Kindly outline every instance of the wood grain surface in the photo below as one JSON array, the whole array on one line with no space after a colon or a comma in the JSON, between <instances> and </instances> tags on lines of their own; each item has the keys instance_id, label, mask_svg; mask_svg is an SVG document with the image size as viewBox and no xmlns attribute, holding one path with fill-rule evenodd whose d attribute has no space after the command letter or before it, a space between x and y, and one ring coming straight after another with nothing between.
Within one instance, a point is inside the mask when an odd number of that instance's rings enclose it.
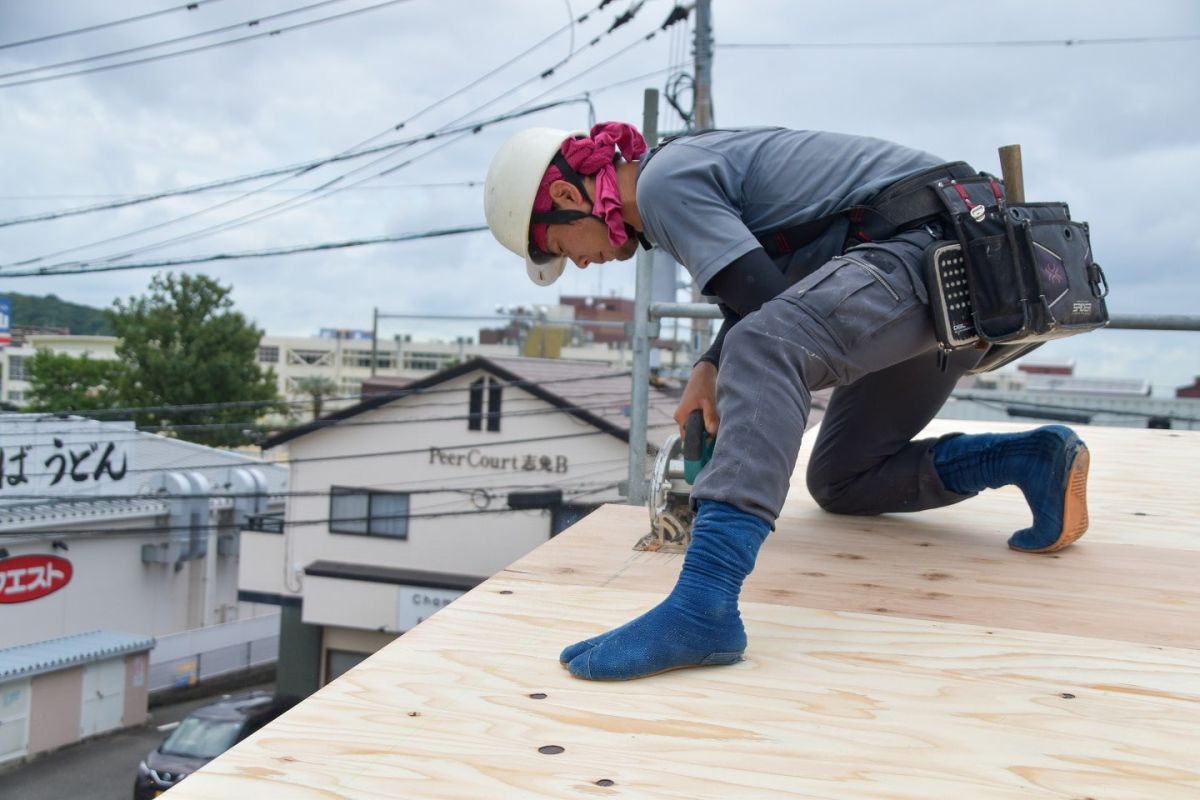
<instances>
[{"instance_id":1,"label":"wood grain surface","mask_svg":"<svg viewBox=\"0 0 1200 800\"><path fill-rule=\"evenodd\" d=\"M594 683L572 679L556 662L562 646L617 625L655 604L672 584L683 557L630 550L647 525L646 510L607 506L466 595L171 790L171 798L785 798L1055 798L1109 800L1200 798L1200 535L1196 481L1200 434L1089 428L1084 433L1093 451L1092 532L1056 558L1010 552L1004 539L1028 517L1020 495L998 490L937 512L874 518L838 518L817 511L799 481L742 597L750 641L746 662L734 666L680 671L628 683Z\"/></svg>"}]
</instances>

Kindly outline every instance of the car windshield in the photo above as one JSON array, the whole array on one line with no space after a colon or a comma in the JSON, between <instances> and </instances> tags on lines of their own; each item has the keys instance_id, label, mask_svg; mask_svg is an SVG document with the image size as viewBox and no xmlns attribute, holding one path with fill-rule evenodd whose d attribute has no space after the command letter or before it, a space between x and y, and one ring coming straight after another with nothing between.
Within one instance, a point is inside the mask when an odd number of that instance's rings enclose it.
<instances>
[{"instance_id":1,"label":"car windshield","mask_svg":"<svg viewBox=\"0 0 1200 800\"><path fill-rule=\"evenodd\" d=\"M234 744L243 722L237 720L214 720L190 716L185 718L164 742L160 748L160 752L170 755L198 758L214 758Z\"/></svg>"}]
</instances>

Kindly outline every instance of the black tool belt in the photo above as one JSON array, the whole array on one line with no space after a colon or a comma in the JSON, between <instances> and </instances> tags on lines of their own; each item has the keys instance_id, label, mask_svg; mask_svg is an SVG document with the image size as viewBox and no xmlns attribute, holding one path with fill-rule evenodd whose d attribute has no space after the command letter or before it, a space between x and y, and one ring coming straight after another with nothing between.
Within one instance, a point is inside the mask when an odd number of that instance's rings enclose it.
<instances>
[{"instance_id":1,"label":"black tool belt","mask_svg":"<svg viewBox=\"0 0 1200 800\"><path fill-rule=\"evenodd\" d=\"M786 254L813 243L843 216L850 221L845 247L890 238L898 233L937 220L951 240L937 242L926 251L926 278L941 354L968 347L992 348L972 373L994 370L1050 340L1106 326L1109 316L1105 301L1108 287L1103 271L1093 258L1087 223L1071 221L1066 203L1006 203L1003 184L987 173L979 173L963 162L950 162L916 173L889 186L866 203L823 218L756 237L771 258Z\"/></svg>"},{"instance_id":2,"label":"black tool belt","mask_svg":"<svg viewBox=\"0 0 1200 800\"><path fill-rule=\"evenodd\" d=\"M1072 221L1066 203L1006 203L1002 184L989 174L965 179L942 179L931 184L942 203L953 239L934 243L926 252L926 277L939 343L944 352L985 343L1008 345L1032 345L1106 326L1109 316L1105 301L1109 289L1102 268L1094 261L1087 223Z\"/></svg>"},{"instance_id":3,"label":"black tool belt","mask_svg":"<svg viewBox=\"0 0 1200 800\"><path fill-rule=\"evenodd\" d=\"M760 243L769 256L773 258L802 248L817 240L838 220L847 219L850 224L846 246L887 239L897 233L944 216L945 208L932 185L937 180L964 180L978 175L966 162L947 163L918 172L887 187L865 204L852 207L822 218L757 236Z\"/></svg>"}]
</instances>

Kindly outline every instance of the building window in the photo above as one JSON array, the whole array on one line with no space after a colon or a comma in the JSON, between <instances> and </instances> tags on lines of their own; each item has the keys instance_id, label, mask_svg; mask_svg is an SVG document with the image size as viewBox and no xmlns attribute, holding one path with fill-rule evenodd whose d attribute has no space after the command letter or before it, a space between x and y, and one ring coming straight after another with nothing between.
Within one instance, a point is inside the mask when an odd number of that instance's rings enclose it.
<instances>
[{"instance_id":1,"label":"building window","mask_svg":"<svg viewBox=\"0 0 1200 800\"><path fill-rule=\"evenodd\" d=\"M14 356L9 357L9 376L10 380L27 380L25 369L26 356Z\"/></svg>"},{"instance_id":2,"label":"building window","mask_svg":"<svg viewBox=\"0 0 1200 800\"><path fill-rule=\"evenodd\" d=\"M343 365L347 367L358 368L371 368L371 350L365 350L351 349L343 352Z\"/></svg>"},{"instance_id":3,"label":"building window","mask_svg":"<svg viewBox=\"0 0 1200 800\"><path fill-rule=\"evenodd\" d=\"M279 359L279 346L260 346L258 352L258 361L261 363L278 363Z\"/></svg>"},{"instance_id":4,"label":"building window","mask_svg":"<svg viewBox=\"0 0 1200 800\"><path fill-rule=\"evenodd\" d=\"M290 363L296 364L319 365L332 366L332 351L326 350L304 349L291 349L289 352L289 359Z\"/></svg>"},{"instance_id":5,"label":"building window","mask_svg":"<svg viewBox=\"0 0 1200 800\"><path fill-rule=\"evenodd\" d=\"M489 380L487 423L487 430L496 432L500 431L500 420L501 406L502 386L499 381L493 380Z\"/></svg>"},{"instance_id":6,"label":"building window","mask_svg":"<svg viewBox=\"0 0 1200 800\"><path fill-rule=\"evenodd\" d=\"M436 371L442 369L452 360L452 356L440 353L412 351L404 353L404 365L406 369L425 371Z\"/></svg>"},{"instance_id":7,"label":"building window","mask_svg":"<svg viewBox=\"0 0 1200 800\"><path fill-rule=\"evenodd\" d=\"M369 657L368 653L331 649L327 649L326 654L326 684L330 683Z\"/></svg>"},{"instance_id":8,"label":"building window","mask_svg":"<svg viewBox=\"0 0 1200 800\"><path fill-rule=\"evenodd\" d=\"M484 412L483 408L485 389L487 397L487 430L493 432L500 431L501 406L503 385L500 381L489 378L479 378L470 385L469 396L468 430L482 430L483 426Z\"/></svg>"},{"instance_id":9,"label":"building window","mask_svg":"<svg viewBox=\"0 0 1200 800\"><path fill-rule=\"evenodd\" d=\"M333 487L330 502L330 531L334 533L376 536L401 539L408 539L409 495L405 493L371 491L364 489Z\"/></svg>"}]
</instances>

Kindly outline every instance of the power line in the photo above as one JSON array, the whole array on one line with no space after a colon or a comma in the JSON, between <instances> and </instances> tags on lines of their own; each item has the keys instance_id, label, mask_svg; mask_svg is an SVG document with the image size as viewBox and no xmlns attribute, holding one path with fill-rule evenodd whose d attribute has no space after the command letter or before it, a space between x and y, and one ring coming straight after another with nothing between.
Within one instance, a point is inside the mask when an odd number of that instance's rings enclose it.
<instances>
[{"instance_id":1,"label":"power line","mask_svg":"<svg viewBox=\"0 0 1200 800\"><path fill-rule=\"evenodd\" d=\"M411 513L402 517L399 515L370 517L328 517L313 519L299 519L281 522L284 528L299 528L314 525L326 525L336 522L383 522L389 519L438 519L446 517L470 517L503 513L526 513L530 511L541 513L549 509L465 509L461 511L442 511ZM68 529L42 529L32 530L22 536L35 535L42 538L69 539L92 535L117 536L160 536L171 533L175 530L191 530L191 528L171 527L160 527L156 528L96 528L88 530ZM380 534L375 534L382 540L398 539ZM598 492L599 488L592 491L583 493L581 497ZM0 530L0 537L13 536ZM616 482L608 488L618 488Z\"/></svg>"},{"instance_id":2,"label":"power line","mask_svg":"<svg viewBox=\"0 0 1200 800\"><path fill-rule=\"evenodd\" d=\"M119 502L183 500L229 500L264 498L271 500L298 498L322 499L359 493L403 494L425 496L437 494L458 494L476 498L482 492L488 502L505 497L508 493L558 488L574 492L591 491L616 485L604 479L590 480L609 473L627 459L621 457L588 462L576 462L575 468L605 464L601 469L553 480L530 481L519 483L418 488L413 485L424 481L403 482L399 484L332 486L327 490L304 490L254 493L250 492L180 494L176 493L149 493L118 495L67 496L61 495L3 495L5 499L32 499L32 501L0 506L0 516L33 513L42 508L59 508L73 506L89 507L97 503ZM513 475L542 478L544 470L518 470ZM462 501L453 500L447 503L437 503L425 508L447 507ZM479 481L481 476L471 475L457 480ZM9 520L7 524L29 522L25 519ZM423 482L456 480L443 477ZM271 517L279 512L270 512Z\"/></svg>"},{"instance_id":3,"label":"power line","mask_svg":"<svg viewBox=\"0 0 1200 800\"><path fill-rule=\"evenodd\" d=\"M406 146L410 140L387 144L381 147L362 150L363 146L394 130L399 130L426 112L456 96L474 85L477 81L472 82L419 111L402 121L350 148L333 156L220 180L136 196L125 202L84 207L0 221L0 227L31 222L42 221L79 214L118 208L184 194L188 194L284 174L301 174L326 164L350 158L356 158L400 146ZM483 76L488 77L535 49L566 29L564 26L508 62L499 66ZM591 12L581 16L577 21L584 21ZM602 8L609 0L603 0L597 8Z\"/></svg>"},{"instance_id":4,"label":"power line","mask_svg":"<svg viewBox=\"0 0 1200 800\"><path fill-rule=\"evenodd\" d=\"M55 271L53 267L44 267L26 270L5 271L3 277L40 277L181 266L193 264L280 256L308 252L343 249L389 243L395 243L473 233L487 230L486 224L442 229L392 236L384 236L338 242L332 242L253 251L245 251L154 261L121 264L86 266Z\"/></svg>"},{"instance_id":5,"label":"power line","mask_svg":"<svg viewBox=\"0 0 1200 800\"><path fill-rule=\"evenodd\" d=\"M464 132L396 166L346 186L333 186L338 182L379 162L390 158L396 153L389 153L309 190L297 197L281 201L249 213L184 234L133 248L124 252L85 261L67 262L51 265L49 269L66 268L65 274L70 274L72 267L116 260L161 249L168 246L210 236L294 210L308 204L351 188L358 184L398 170L449 146L474 133L475 129ZM204 213L211 208L194 213L132 233L115 237L103 241L111 241L124 238ZM213 207L228 205L234 200Z\"/></svg>"},{"instance_id":6,"label":"power line","mask_svg":"<svg viewBox=\"0 0 1200 800\"><path fill-rule=\"evenodd\" d=\"M248 27L256 27L265 21L299 14L319 7L336 3L345 2L345 0L323 0L319 2L267 16L188 35L102 54L36 67L32 67L6 73L0 73L0 79L10 78L32 73L72 66L153 49L169 45Z\"/></svg>"},{"instance_id":7,"label":"power line","mask_svg":"<svg viewBox=\"0 0 1200 800\"><path fill-rule=\"evenodd\" d=\"M171 424L137 427L132 432L150 434L241 426L247 428L278 430L282 426L265 424L255 420L247 420L219 423ZM629 390L622 389L605 392L589 392L589 400L610 397L614 399L600 405L562 407L577 410L608 408L618 404L617 398L629 398ZM327 419L323 417L306 423L294 423L327 427L398 424L404 425L405 421L394 420L349 422L342 420L328 420L328 425L320 425ZM407 404L404 408L409 411L417 409L461 407L462 399L448 402ZM78 427L40 428L35 432L39 435L67 435L80 431ZM509 415L508 405L518 403L531 403L540 404L544 402L537 395L505 401L506 408L505 415ZM84 412L24 412L32 414L45 414L39 421L54 419L67 415L80 415ZM311 400L284 401L293 406L311 406ZM344 395L343 400L362 401L362 395ZM4 416L0 416L0 434L3 433ZM441 420L468 419L468 417L446 417ZM423 417L419 421L434 421L439 418ZM86 413L104 412L108 409L97 409ZM330 409L331 414L341 410ZM133 440L139 437L129 437Z\"/></svg>"},{"instance_id":8,"label":"power line","mask_svg":"<svg viewBox=\"0 0 1200 800\"><path fill-rule=\"evenodd\" d=\"M293 198L249 214L211 227L129 251L124 254L83 261L62 262L25 271L6 271L4 275L13 277L52 274L73 274L77 270L67 268L90 266L97 261L110 260L194 237L199 234L220 229L226 229L269 216L266 212L279 213L272 211L282 205L290 207L282 210L289 210L317 198L296 202L301 198ZM460 138L473 134L486 127L560 106L580 102L578 99L568 99L544 104L535 107L513 111L463 126L437 131L407 140L390 143L356 153L355 158L376 152L393 150L399 147L405 147L457 133ZM7 270L11 267L35 263L44 259L103 243L117 240L187 218L236 201L238 198L232 201L227 201L181 218L130 233L32 258L0 265L0 270ZM107 204L105 208L114 208L143 201L139 199L135 201ZM332 180L315 189L306 190L305 195L332 185ZM35 221L29 217L21 220L0 223L0 227L9 224L18 224L22 221ZM86 213L79 210L72 212L62 212L57 216L70 216L76 213ZM97 271L112 271L106 268L82 270L86 272ZM335 188L333 191L344 191L356 185ZM427 156L438 148L422 153L418 158ZM305 173L321 164L302 169ZM373 161L358 169L363 169L377 162ZM373 177L395 171L396 167ZM344 160L339 155L329 160ZM115 269L141 268L119 266ZM100 210L100 207L92 207L92 210ZM278 185L283 180L270 185ZM405 165L417 159L411 159ZM334 180L341 180L344 175ZM458 140L453 138L450 143Z\"/></svg>"},{"instance_id":9,"label":"power line","mask_svg":"<svg viewBox=\"0 0 1200 800\"><path fill-rule=\"evenodd\" d=\"M172 244L180 243L262 220L268 217L287 212L377 178L386 176L423 158L466 137L466 132L437 147L409 160L344 186L336 187L332 185L356 173L390 158L394 153L388 153L366 164L308 191L306 195L281 202L236 218L186 234L139 247L121 254L103 257L99 260L113 260L148 251ZM498 96L456 118L425 138L446 135L450 132L449 127L484 109L532 82L549 76L561 65L577 54L572 52L555 66L536 75ZM564 100L531 108L530 103L556 90L566 83L576 79L605 64L608 60L597 63L583 72L524 103L504 117L521 116L558 105L582 101L574 100ZM638 2L614 21L606 33L595 37L586 47L593 46L634 17L644 3ZM229 201L184 217L154 226L145 230L164 226L236 201ZM610 57L615 58L640 43L653 38L658 32L654 31ZM69 252L103 242L94 242L89 245L79 246L53 255ZM44 256L15 263L19 264L30 263L52 256ZM476 123L467 126L472 134L480 129ZM380 134L359 144L356 149L378 138ZM293 175L270 185L274 186L291 179ZM68 264L93 263L96 259L86 262L67 262ZM125 238L131 234L127 234L103 241ZM582 102L591 102L585 98ZM401 123L397 129L407 123Z\"/></svg>"},{"instance_id":10,"label":"power line","mask_svg":"<svg viewBox=\"0 0 1200 800\"><path fill-rule=\"evenodd\" d=\"M432 478L357 485L351 488L358 490L415 494L460 493L506 489L532 489L551 486L582 487L596 482L582 480L610 473L617 464L627 464L627 457L622 457L576 462L570 466L578 468L606 465L599 469L571 476L569 481L513 484L493 484L485 487L474 485L481 477L473 474L454 477L442 476ZM35 505L79 505L97 502L200 498L215 499L228 499L256 497L279 498L315 496L328 496L333 492L311 491L283 491L257 493L212 493L181 495L151 493L117 495L102 495L0 494L0 499L19 499L32 501L9 505L0 505L0 515L26 510ZM168 472L178 469L191 469L186 466L177 467L163 466L160 471ZM417 487L432 483L440 484L437 488L427 489ZM258 465L251 464L241 466L257 466L270 465L265 462ZM455 482L463 482L464 486L455 486Z\"/></svg>"},{"instance_id":11,"label":"power line","mask_svg":"<svg viewBox=\"0 0 1200 800\"><path fill-rule=\"evenodd\" d=\"M141 195L123 201L90 205L76 208L0 220L0 227L50 220L98 211L115 209L180 195L190 194L280 175L298 176L330 163L352 159L409 146L414 143L468 129L477 130L482 123L474 123L462 129L448 129L449 125L456 123L509 95L531 82L548 76L578 53L574 52L557 64L452 121L438 131L411 139L366 148L362 146L379 138L383 133L371 137L353 148L329 157L186 187ZM419 116L474 85L478 81L474 81L395 125L384 133L400 129ZM0 265L0 268L30 264L52 256L53 254ZM512 116L522 116L552 107L557 104L547 104L540 108L527 108ZM566 28L565 26L521 54L526 54ZM487 77L516 60L512 59L483 77ZM611 0L602 0L593 11L604 8ZM497 122L513 117L507 114L490 121ZM607 34L602 34L591 41L588 46L592 46ZM574 21L581 22L589 17L591 10ZM338 189L342 191L354 187L348 186ZM563 100L562 104L579 100ZM385 172L373 177L381 177ZM359 180L354 186L364 182Z\"/></svg>"},{"instance_id":12,"label":"power line","mask_svg":"<svg viewBox=\"0 0 1200 800\"><path fill-rule=\"evenodd\" d=\"M295 520L284 520L279 523L282 527L302 527L334 523L375 522L394 520L434 519L439 518L534 511L541 512L550 509L524 509L499 508L495 509L467 509L456 511L440 511L387 515L377 515L373 517L330 517ZM32 529L28 531L0 531L0 538L21 535L36 535L40 537L77 538L93 534L112 535L159 536L173 532L192 532L192 526L157 526L150 528L134 528L52 529ZM608 489L617 488L620 484L615 482L601 488L580 492L581 497ZM205 529L221 526L203 525ZM382 539L390 538L385 535L378 535Z\"/></svg>"},{"instance_id":13,"label":"power line","mask_svg":"<svg viewBox=\"0 0 1200 800\"><path fill-rule=\"evenodd\" d=\"M227 423L190 424L153 426L158 432L145 428L139 428L129 434L143 434L118 437L105 437L101 443L137 441L163 432L208 431L227 429L239 429L246 434L261 434L268 431L281 431L281 427L256 423L231 422ZM477 416L468 414L395 420L364 420L356 421L334 420L317 420L303 424L317 430L352 427L372 427L454 421L469 421ZM508 418L520 418L559 414L571 414L582 411L590 412L608 410L617 410L629 405L628 400L629 394L626 390L618 395L621 399L593 405L577 405L505 411L503 417ZM79 429L63 429L59 431L38 430L37 435L66 435L77 433Z\"/></svg>"},{"instance_id":14,"label":"power line","mask_svg":"<svg viewBox=\"0 0 1200 800\"><path fill-rule=\"evenodd\" d=\"M327 23L406 2L412 0L386 0L377 4L272 30L164 54L52 75L0 83L0 89L10 88L55 80L159 61L193 53L210 50L270 36L277 36L287 32ZM272 17L282 16L345 0L321 0L323 1L298 10L273 15ZM238 24L231 27L257 26L257 22ZM36 70L27 70L10 74L14 75L51 68L44 67ZM182 38L194 38L212 33L211 32Z\"/></svg>"},{"instance_id":15,"label":"power line","mask_svg":"<svg viewBox=\"0 0 1200 800\"><path fill-rule=\"evenodd\" d=\"M44 35L23 40L0 44L0 50L18 47L96 31L144 20L180 11L190 11L197 10L200 6L212 3L219 0L192 0L184 4L153 12L148 13L52 34Z\"/></svg>"},{"instance_id":16,"label":"power line","mask_svg":"<svg viewBox=\"0 0 1200 800\"><path fill-rule=\"evenodd\" d=\"M434 488L384 488L376 486L357 486L325 490L303 490L271 492L210 492L191 494L169 493L153 493L110 495L86 495L70 496L47 494L0 494L0 499L30 501L12 505L0 505L0 515L33 510L33 506L85 505L102 502L189 500L228 500L264 498L269 500L293 498L327 498L365 492L418 495L451 494L473 495L482 492L494 499L504 494L499 490L520 491L549 487L569 489L580 489L594 485L607 485L606 480L574 483L558 482ZM625 459L611 459L614 464ZM542 470L527 470L535 474Z\"/></svg>"},{"instance_id":17,"label":"power line","mask_svg":"<svg viewBox=\"0 0 1200 800\"><path fill-rule=\"evenodd\" d=\"M438 447L440 451L469 449L480 449L521 444L540 443L603 435L612 435L607 431L595 429L576 433L486 442L472 442ZM327 462L418 454L428 454L429 447L421 448L350 453L337 455L290 458L285 464ZM125 474L137 474L159 472L171 469L225 469L235 466L228 463L213 463L211 464L181 464L176 467L161 465L154 467L128 467ZM43 477L58 473L52 472L26 473L27 477Z\"/></svg>"},{"instance_id":18,"label":"power line","mask_svg":"<svg viewBox=\"0 0 1200 800\"><path fill-rule=\"evenodd\" d=\"M416 189L457 188L472 188L480 186L483 180L466 180L464 181L452 181L396 184L379 184L372 186L359 186L355 189L365 191L386 191ZM30 200L99 199L126 199L143 196L129 193L110 193L106 194L0 194L0 200L14 200L26 201ZM260 189L257 194L292 194L303 193L310 190L297 188L295 189ZM206 193L214 195L227 194L246 195L240 192L212 190Z\"/></svg>"},{"instance_id":19,"label":"power line","mask_svg":"<svg viewBox=\"0 0 1200 800\"><path fill-rule=\"evenodd\" d=\"M241 217L184 235L145 246L105 259L110 260L205 236L255 222L277 214L286 212L336 193L350 189L379 177L384 177L466 137L466 132L420 155L344 186L332 187L335 183L390 158L395 154L389 153L364 165L310 190L313 196L306 199L298 198L276 204ZM529 104L594 70L639 44L654 38L657 31L652 32L604 60L529 100L508 114L512 117L541 111L551 106L577 102L591 102L586 97L580 101L566 99L547 105L533 106ZM483 109L538 78L544 78L553 73L557 67L548 70L452 121L448 125L458 122ZM592 46L622 25L631 20L643 4L643 0L638 2L616 20L606 33L593 39L588 46ZM570 59L575 53L571 53L559 65ZM477 132L478 127L472 127L471 133ZM445 127L434 133L440 135Z\"/></svg>"},{"instance_id":20,"label":"power line","mask_svg":"<svg viewBox=\"0 0 1200 800\"><path fill-rule=\"evenodd\" d=\"M490 77L551 40L568 28L573 32L575 23L585 21L591 12L587 12L577 19L570 19L568 23L512 58L439 100L426 106L402 121L337 154L343 157L355 152L393 131L398 131L419 117ZM31 259L15 262L15 265L32 263L94 246L124 239L146 232L178 223L191 218L266 192L305 174L306 171L292 172L279 180L251 191L242 193L234 198L164 222L116 236L76 246ZM293 198L246 215L254 219L239 218L188 234L163 241L108 258L125 258L133 253L142 252L172 243L183 241L243 224L237 220L255 221L272 215L263 212L282 206L293 208L306 204ZM331 181L318 187L302 190L301 196L311 194L329 186ZM360 187L352 185L338 189L342 191ZM341 180L353 173L353 169L336 180ZM413 140L413 143L425 141L428 137Z\"/></svg>"},{"instance_id":21,"label":"power line","mask_svg":"<svg viewBox=\"0 0 1200 800\"><path fill-rule=\"evenodd\" d=\"M727 49L905 49L928 48L1038 47L1129 45L1136 44L1151 44L1193 41L1200 39L1200 34L1180 34L1174 35L1127 37L1028 40L944 41L874 42L784 42L718 43L715 47Z\"/></svg>"},{"instance_id":22,"label":"power line","mask_svg":"<svg viewBox=\"0 0 1200 800\"><path fill-rule=\"evenodd\" d=\"M47 420L60 418L65 415L128 414L143 412L212 410L242 408L258 408L281 404L276 401L253 400L249 401L232 401L178 405L164 405L69 411L47 412L40 418ZM468 392L470 387L433 387L423 388L400 388L395 391L373 395L371 400L379 400L381 404L406 397ZM606 373L566 378L555 378L537 381L520 379L502 382L504 387L542 386L596 380L630 375L630 371L615 371ZM326 400L346 400L359 399L359 395L348 395ZM296 401L282 401L286 405L309 404L308 400ZM0 415L0 425L7 421L7 417Z\"/></svg>"}]
</instances>

